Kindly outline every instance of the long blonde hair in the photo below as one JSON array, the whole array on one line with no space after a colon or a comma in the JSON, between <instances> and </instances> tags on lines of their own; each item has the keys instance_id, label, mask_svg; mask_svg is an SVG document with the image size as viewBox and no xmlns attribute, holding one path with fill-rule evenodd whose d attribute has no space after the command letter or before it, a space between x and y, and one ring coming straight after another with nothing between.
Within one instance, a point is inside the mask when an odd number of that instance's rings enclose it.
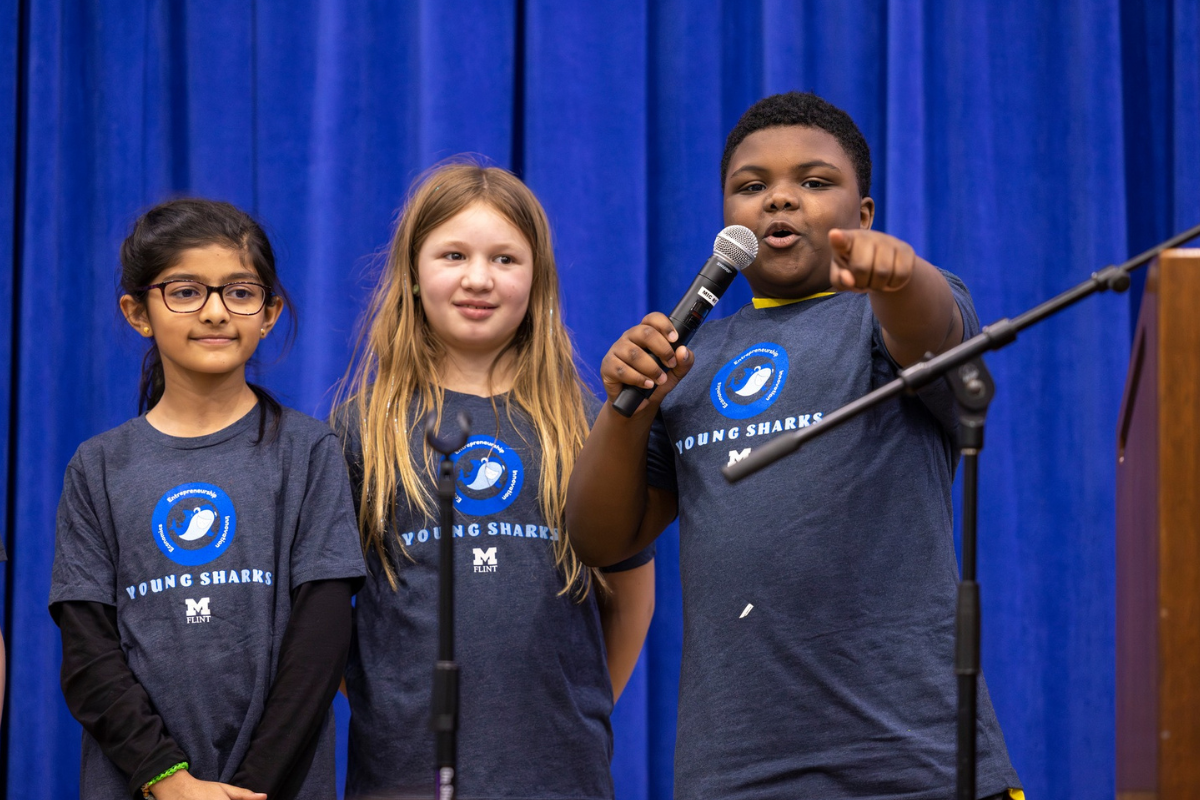
<instances>
[{"instance_id":1,"label":"long blonde hair","mask_svg":"<svg viewBox=\"0 0 1200 800\"><path fill-rule=\"evenodd\" d=\"M402 212L338 404L347 406L357 424L362 450L362 494L358 499L360 532L364 552L376 551L391 587L397 588L397 573L389 554L388 529L396 526L398 502L407 502L410 513L430 517L436 507L430 487L434 479L433 457L426 445L418 455L410 445L411 437L430 410L441 420L445 392L437 378L446 352L429 325L419 298L412 293L418 277L417 254L432 231L471 205L484 202L514 225L526 239L533 253L533 274L527 311L511 343L492 366L508 356L514 373L506 409L511 419L514 404L532 423L542 453L539 504L548 525L560 533L554 545L555 562L565 578L561 593L584 599L593 577L574 555L565 526L566 487L575 459L588 432L582 382L576 369L571 341L561 318L558 281L548 220L537 198L520 180L505 170L471 163L453 163L436 167L414 186ZM392 543L404 554L404 545L394 533Z\"/></svg>"}]
</instances>

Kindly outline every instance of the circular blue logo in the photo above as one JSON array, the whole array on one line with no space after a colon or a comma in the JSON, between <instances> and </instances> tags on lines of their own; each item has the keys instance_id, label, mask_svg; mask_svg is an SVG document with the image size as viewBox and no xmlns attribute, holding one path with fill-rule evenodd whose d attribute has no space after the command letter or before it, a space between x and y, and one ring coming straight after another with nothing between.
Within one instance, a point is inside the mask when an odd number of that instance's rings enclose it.
<instances>
[{"instance_id":1,"label":"circular blue logo","mask_svg":"<svg viewBox=\"0 0 1200 800\"><path fill-rule=\"evenodd\" d=\"M758 415L771 406L778 398L788 373L788 355L781 346L771 343L759 343L747 349L724 365L716 374L711 385L710 396L716 410L724 416L733 419L744 419Z\"/></svg>"},{"instance_id":2,"label":"circular blue logo","mask_svg":"<svg viewBox=\"0 0 1200 800\"><path fill-rule=\"evenodd\" d=\"M155 541L161 551L172 561L185 566L198 566L214 560L227 550L236 533L236 516L232 501L220 487L205 483L189 483L177 486L167 491L158 502L153 512L152 527Z\"/></svg>"},{"instance_id":3,"label":"circular blue logo","mask_svg":"<svg viewBox=\"0 0 1200 800\"><path fill-rule=\"evenodd\" d=\"M495 514L509 507L519 495L524 482L524 469L520 458L510 446L493 437L473 437L455 454L456 482L455 506L461 513L471 516L485 516Z\"/></svg>"}]
</instances>

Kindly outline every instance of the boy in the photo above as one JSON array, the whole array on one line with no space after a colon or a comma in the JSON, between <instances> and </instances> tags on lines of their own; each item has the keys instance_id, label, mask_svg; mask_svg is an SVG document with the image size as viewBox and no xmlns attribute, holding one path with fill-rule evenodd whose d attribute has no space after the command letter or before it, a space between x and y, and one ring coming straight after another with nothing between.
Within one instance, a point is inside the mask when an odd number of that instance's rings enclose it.
<instances>
[{"instance_id":1,"label":"boy","mask_svg":"<svg viewBox=\"0 0 1200 800\"><path fill-rule=\"evenodd\" d=\"M685 629L676 757L676 798L947 798L954 787L956 682L952 664L956 563L952 540L953 399L941 383L844 424L787 459L731 487L718 471L779 432L804 426L887 381L928 352L941 353L979 330L966 287L895 238L872 230L869 148L850 116L814 95L791 93L765 98L746 112L727 140L722 167L725 223L748 226L762 242L757 260L743 271L755 300L729 318L705 324L687 348L673 346L675 332L663 314L652 313L613 344L600 369L609 397L574 468L568 499L568 529L579 556L588 564L610 564L648 545L679 512ZM1018 784L984 682L980 681L977 794L1003 797ZM657 388L629 420L616 415L610 404L625 384ZM656 354L669 369L662 372L645 351Z\"/></svg>"}]
</instances>

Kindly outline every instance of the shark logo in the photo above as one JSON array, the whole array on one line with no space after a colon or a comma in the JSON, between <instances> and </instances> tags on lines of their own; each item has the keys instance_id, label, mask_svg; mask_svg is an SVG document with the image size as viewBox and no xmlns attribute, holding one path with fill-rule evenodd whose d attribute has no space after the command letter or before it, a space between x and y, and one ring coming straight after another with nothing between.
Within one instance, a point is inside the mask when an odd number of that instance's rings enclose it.
<instances>
[{"instance_id":1,"label":"shark logo","mask_svg":"<svg viewBox=\"0 0 1200 800\"><path fill-rule=\"evenodd\" d=\"M236 533L236 515L231 499L220 487L205 483L190 483L177 486L164 493L153 511L151 524L153 537L161 552L173 562L186 566L198 566L212 561L227 550Z\"/></svg>"},{"instance_id":2,"label":"shark logo","mask_svg":"<svg viewBox=\"0 0 1200 800\"><path fill-rule=\"evenodd\" d=\"M524 467L519 455L507 444L492 437L479 436L470 438L464 447L455 454L456 482L455 508L467 516L485 516L495 514L510 506L520 494L524 479Z\"/></svg>"},{"instance_id":3,"label":"shark logo","mask_svg":"<svg viewBox=\"0 0 1200 800\"><path fill-rule=\"evenodd\" d=\"M491 461L486 457L476 463L475 477L467 484L467 488L477 491L490 489L498 483L505 470L501 463Z\"/></svg>"},{"instance_id":4,"label":"shark logo","mask_svg":"<svg viewBox=\"0 0 1200 800\"><path fill-rule=\"evenodd\" d=\"M773 368L763 365L757 365L747 374L743 369L739 374L739 382L743 382L741 386L733 392L740 397L752 397L760 391L774 372Z\"/></svg>"},{"instance_id":5,"label":"shark logo","mask_svg":"<svg viewBox=\"0 0 1200 800\"><path fill-rule=\"evenodd\" d=\"M770 343L760 343L749 348L725 364L714 376L710 389L710 396L716 410L724 416L733 419L745 419L762 413L777 400L786 380L788 371L788 359L786 351L778 345Z\"/></svg>"},{"instance_id":6,"label":"shark logo","mask_svg":"<svg viewBox=\"0 0 1200 800\"><path fill-rule=\"evenodd\" d=\"M191 511L191 515L188 520L186 529L183 533L179 533L179 525L176 520L169 523L172 532L181 540L187 542L191 542L213 533L214 523L218 516L216 511L210 507L195 506Z\"/></svg>"}]
</instances>

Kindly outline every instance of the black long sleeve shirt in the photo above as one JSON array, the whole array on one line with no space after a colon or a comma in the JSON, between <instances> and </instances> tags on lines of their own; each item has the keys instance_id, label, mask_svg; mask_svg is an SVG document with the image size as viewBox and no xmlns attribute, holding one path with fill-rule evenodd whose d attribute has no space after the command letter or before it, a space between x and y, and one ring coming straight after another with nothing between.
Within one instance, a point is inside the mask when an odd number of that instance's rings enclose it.
<instances>
[{"instance_id":1,"label":"black long sleeve shirt","mask_svg":"<svg viewBox=\"0 0 1200 800\"><path fill-rule=\"evenodd\" d=\"M232 780L233 785L265 793L273 800L288 800L296 795L312 762L322 728L345 667L352 632L351 598L358 580L331 580L303 583L294 591L292 612L282 642L276 674L246 756ZM147 694L130 669L122 651L114 606L97 602L74 601L55 604L51 609L63 639L62 689L70 711L118 768L128 775L131 796L141 798L140 787L169 768L189 759L170 735Z\"/></svg>"}]
</instances>

